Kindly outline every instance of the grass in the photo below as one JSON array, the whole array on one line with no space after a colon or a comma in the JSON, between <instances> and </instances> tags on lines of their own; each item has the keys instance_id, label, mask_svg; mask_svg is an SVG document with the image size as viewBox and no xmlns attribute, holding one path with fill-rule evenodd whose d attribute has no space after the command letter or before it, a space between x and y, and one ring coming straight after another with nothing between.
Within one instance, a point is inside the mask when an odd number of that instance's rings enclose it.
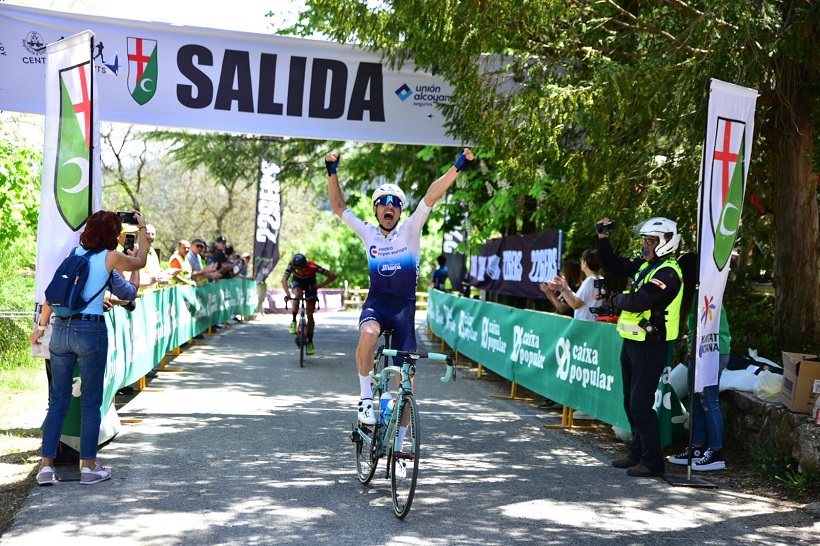
<instances>
[{"instance_id":1,"label":"grass","mask_svg":"<svg viewBox=\"0 0 820 546\"><path fill-rule=\"evenodd\" d=\"M32 365L20 366L11 369L7 366L0 369L0 535L10 525L14 515L27 496L30 489L34 484L34 476L39 460L39 450L42 436L39 427L47 406L47 389L43 361L32 359Z\"/></svg>"},{"instance_id":2,"label":"grass","mask_svg":"<svg viewBox=\"0 0 820 546\"><path fill-rule=\"evenodd\" d=\"M779 453L770 441L765 440L756 446L751 458L750 466L759 473L762 477L779 482L789 491L798 498L810 498L820 492L820 473L815 472L802 474L797 472L797 465L795 461Z\"/></svg>"}]
</instances>

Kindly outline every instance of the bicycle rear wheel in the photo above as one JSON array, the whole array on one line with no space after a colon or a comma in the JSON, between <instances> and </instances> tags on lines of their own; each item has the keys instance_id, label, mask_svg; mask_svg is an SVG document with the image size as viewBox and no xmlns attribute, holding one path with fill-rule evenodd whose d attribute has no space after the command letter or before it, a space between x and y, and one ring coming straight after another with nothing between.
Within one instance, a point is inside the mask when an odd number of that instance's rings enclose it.
<instances>
[{"instance_id":1,"label":"bicycle rear wheel","mask_svg":"<svg viewBox=\"0 0 820 546\"><path fill-rule=\"evenodd\" d=\"M419 420L415 398L411 395L406 395L401 398L401 407L397 422L401 423L405 415L409 415L407 430L401 443L399 445L400 427L396 426L396 432L392 441L390 461L391 467L391 487L394 514L402 520L410 510L417 482L420 450L420 435Z\"/></svg>"},{"instance_id":2,"label":"bicycle rear wheel","mask_svg":"<svg viewBox=\"0 0 820 546\"><path fill-rule=\"evenodd\" d=\"M307 341L307 335L306 331L307 327L304 317L303 316L300 320L299 328L297 334L299 338L299 352L300 350L299 359L300 367L304 367L304 361L306 349Z\"/></svg>"}]
</instances>

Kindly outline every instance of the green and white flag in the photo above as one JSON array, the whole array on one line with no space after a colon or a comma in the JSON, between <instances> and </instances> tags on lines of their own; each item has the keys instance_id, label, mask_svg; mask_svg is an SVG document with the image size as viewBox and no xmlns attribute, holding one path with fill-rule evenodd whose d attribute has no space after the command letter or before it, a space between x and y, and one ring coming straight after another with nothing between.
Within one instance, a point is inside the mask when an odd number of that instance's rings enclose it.
<instances>
[{"instance_id":1,"label":"green and white flag","mask_svg":"<svg viewBox=\"0 0 820 546\"><path fill-rule=\"evenodd\" d=\"M46 46L46 113L43 170L37 241L35 300L37 316L44 299L44 292L56 269L71 248L78 245L79 235L89 215L100 208L102 199L101 170L99 154L99 127L92 60L93 32L86 31ZM47 342L40 347L34 346L35 356L48 357ZM38 347L44 354L37 354Z\"/></svg>"},{"instance_id":2,"label":"green and white flag","mask_svg":"<svg viewBox=\"0 0 820 546\"><path fill-rule=\"evenodd\" d=\"M718 384L719 358L719 326L723 295L729 271L730 261L740 221L753 139L754 119L757 91L713 79L710 82L710 91L707 122L707 132L703 151L699 197L698 247L700 260L695 349L696 355L695 392L702 392L703 387Z\"/></svg>"}]
</instances>

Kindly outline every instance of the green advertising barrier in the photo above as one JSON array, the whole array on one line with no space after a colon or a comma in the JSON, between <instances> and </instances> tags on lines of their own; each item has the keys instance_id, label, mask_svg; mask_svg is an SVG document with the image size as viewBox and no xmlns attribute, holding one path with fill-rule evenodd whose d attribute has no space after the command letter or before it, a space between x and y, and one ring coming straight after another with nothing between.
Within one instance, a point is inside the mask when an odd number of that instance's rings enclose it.
<instances>
[{"instance_id":1,"label":"green advertising barrier","mask_svg":"<svg viewBox=\"0 0 820 546\"><path fill-rule=\"evenodd\" d=\"M493 372L538 394L612 425L631 430L623 406L623 391L620 366L621 338L612 324L577 320L554 314L520 309L453 295L430 289L427 316L428 324L433 334L442 339L451 347ZM675 428L682 429L684 410L669 384L669 367L662 376L656 396L656 407L661 423L662 443L670 446Z\"/></svg>"},{"instance_id":2,"label":"green advertising barrier","mask_svg":"<svg viewBox=\"0 0 820 546\"><path fill-rule=\"evenodd\" d=\"M194 287L182 286L144 293L136 302L136 308L131 313L118 305L105 314L109 345L101 412L103 416L100 443L109 440L116 432L109 433L105 428L116 428L119 424L113 405L114 396L119 389L136 382L151 370L170 352L211 326L225 322L235 315L254 315L257 303L256 281L246 279L230 279ZM75 389L63 429L61 441L78 451L81 419L79 381L75 379ZM79 379L79 368L75 367L74 377Z\"/></svg>"}]
</instances>

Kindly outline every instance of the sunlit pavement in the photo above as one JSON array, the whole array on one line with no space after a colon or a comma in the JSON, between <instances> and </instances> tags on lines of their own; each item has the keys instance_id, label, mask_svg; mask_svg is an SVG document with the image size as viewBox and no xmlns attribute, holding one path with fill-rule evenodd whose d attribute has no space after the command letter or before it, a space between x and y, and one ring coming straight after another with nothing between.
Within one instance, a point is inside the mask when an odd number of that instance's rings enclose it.
<instances>
[{"instance_id":1,"label":"sunlit pavement","mask_svg":"<svg viewBox=\"0 0 820 546\"><path fill-rule=\"evenodd\" d=\"M383 463L369 487L357 483L350 432L359 393L353 358L357 338L356 313L318 313L315 352L300 369L296 344L288 333L289 314L238 324L185 350L167 366L185 371L163 373L119 411L121 418L139 421L122 425L121 434L98 454L102 462L113 467L113 480L87 487L71 481L34 489L10 529L0 537L3 545L61 544L154 545L270 544L375 545L684 544L755 544L778 545L817 544L820 524L790 504L743 495L729 490L673 487L661 479L630 478L609 465L609 456L579 440L572 432L543 428L544 422L560 423L560 413L538 411L536 404L491 397L510 394L509 383L474 379L474 371L461 367L457 383L442 384L443 363L421 361L415 382L421 418L421 451L419 483L410 514L401 522L391 514L389 481L383 478ZM424 333L422 312L416 317L421 350L439 350Z\"/></svg>"}]
</instances>

